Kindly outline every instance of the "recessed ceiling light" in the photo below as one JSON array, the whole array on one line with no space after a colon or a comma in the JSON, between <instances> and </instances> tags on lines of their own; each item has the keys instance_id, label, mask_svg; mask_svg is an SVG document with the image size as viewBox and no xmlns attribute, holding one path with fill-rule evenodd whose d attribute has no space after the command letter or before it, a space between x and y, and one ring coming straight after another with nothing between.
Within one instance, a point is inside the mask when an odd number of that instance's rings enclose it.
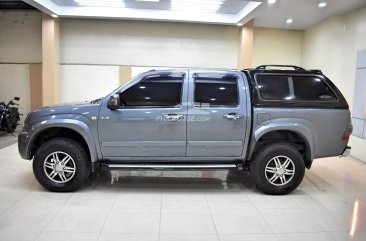
<instances>
[{"instance_id":1,"label":"recessed ceiling light","mask_svg":"<svg viewBox=\"0 0 366 241\"><path fill-rule=\"evenodd\" d=\"M268 4L272 4L276 3L276 0L268 0L268 2L267 0Z\"/></svg>"},{"instance_id":2,"label":"recessed ceiling light","mask_svg":"<svg viewBox=\"0 0 366 241\"><path fill-rule=\"evenodd\" d=\"M55 14L50 15L54 18L55 18L59 17Z\"/></svg>"},{"instance_id":3,"label":"recessed ceiling light","mask_svg":"<svg viewBox=\"0 0 366 241\"><path fill-rule=\"evenodd\" d=\"M79 6L96 7L124 7L124 2L121 0L107 0L103 1L95 0L74 0Z\"/></svg>"},{"instance_id":4,"label":"recessed ceiling light","mask_svg":"<svg viewBox=\"0 0 366 241\"><path fill-rule=\"evenodd\" d=\"M244 25L242 24L244 23L237 23L237 27L238 25L239 27Z\"/></svg>"},{"instance_id":5,"label":"recessed ceiling light","mask_svg":"<svg viewBox=\"0 0 366 241\"><path fill-rule=\"evenodd\" d=\"M294 21L293 20L292 18L288 18L286 21L286 23L290 24Z\"/></svg>"},{"instance_id":6,"label":"recessed ceiling light","mask_svg":"<svg viewBox=\"0 0 366 241\"><path fill-rule=\"evenodd\" d=\"M171 10L176 11L197 12L217 12L220 8L224 1L225 0L171 0Z\"/></svg>"},{"instance_id":7,"label":"recessed ceiling light","mask_svg":"<svg viewBox=\"0 0 366 241\"><path fill-rule=\"evenodd\" d=\"M320 1L318 5L320 8L326 7L327 6L327 2L323 1Z\"/></svg>"}]
</instances>

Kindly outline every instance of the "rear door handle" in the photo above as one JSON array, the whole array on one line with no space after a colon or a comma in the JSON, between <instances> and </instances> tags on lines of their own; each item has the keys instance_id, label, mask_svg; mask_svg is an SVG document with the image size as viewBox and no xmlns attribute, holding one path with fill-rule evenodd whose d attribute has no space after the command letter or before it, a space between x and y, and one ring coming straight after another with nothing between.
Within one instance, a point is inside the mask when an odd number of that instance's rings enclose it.
<instances>
[{"instance_id":1,"label":"rear door handle","mask_svg":"<svg viewBox=\"0 0 366 241\"><path fill-rule=\"evenodd\" d=\"M184 116L185 115L177 114L164 114L163 117L164 120L171 121L176 121L183 120Z\"/></svg>"},{"instance_id":2,"label":"rear door handle","mask_svg":"<svg viewBox=\"0 0 366 241\"><path fill-rule=\"evenodd\" d=\"M242 119L244 116L239 114L234 113L230 113L228 114L227 114L223 116L225 119L232 120Z\"/></svg>"}]
</instances>

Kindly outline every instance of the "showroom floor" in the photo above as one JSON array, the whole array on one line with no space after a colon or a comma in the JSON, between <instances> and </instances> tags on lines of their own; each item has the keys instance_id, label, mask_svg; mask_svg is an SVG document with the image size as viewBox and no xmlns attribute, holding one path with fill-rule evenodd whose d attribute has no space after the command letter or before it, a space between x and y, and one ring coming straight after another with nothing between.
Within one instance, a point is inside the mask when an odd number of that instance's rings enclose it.
<instances>
[{"instance_id":1,"label":"showroom floor","mask_svg":"<svg viewBox=\"0 0 366 241\"><path fill-rule=\"evenodd\" d=\"M306 177L297 191L288 196L270 196L259 193L254 187L249 174L237 171L147 172L134 171L116 172L111 175L103 175L95 179L82 189L73 193L54 193L46 191L38 184L33 175L31 163L20 158L15 144L0 150L0 240L91 241L95 240L112 241L118 240L129 241L155 241L159 240L170 241L257 241L262 240L295 241L360 240L366 240L366 165L351 158L330 158L316 160L311 171L307 171Z\"/></svg>"},{"instance_id":2,"label":"showroom floor","mask_svg":"<svg viewBox=\"0 0 366 241\"><path fill-rule=\"evenodd\" d=\"M12 134L8 133L4 131L0 131L0 149L4 148L17 142L17 139L18 131L17 131Z\"/></svg>"}]
</instances>

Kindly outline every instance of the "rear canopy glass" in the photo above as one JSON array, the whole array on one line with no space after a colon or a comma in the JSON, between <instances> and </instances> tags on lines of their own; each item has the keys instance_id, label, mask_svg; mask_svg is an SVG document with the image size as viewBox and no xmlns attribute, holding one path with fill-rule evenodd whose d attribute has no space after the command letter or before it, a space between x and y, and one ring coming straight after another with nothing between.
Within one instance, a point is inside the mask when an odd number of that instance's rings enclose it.
<instances>
[{"instance_id":1,"label":"rear canopy glass","mask_svg":"<svg viewBox=\"0 0 366 241\"><path fill-rule=\"evenodd\" d=\"M337 99L334 93L326 83L320 78L316 76L306 75L302 76L294 75L281 75L261 74L256 75L257 85L260 95L263 100L270 100L277 101L282 100L313 101L333 101Z\"/></svg>"}]
</instances>

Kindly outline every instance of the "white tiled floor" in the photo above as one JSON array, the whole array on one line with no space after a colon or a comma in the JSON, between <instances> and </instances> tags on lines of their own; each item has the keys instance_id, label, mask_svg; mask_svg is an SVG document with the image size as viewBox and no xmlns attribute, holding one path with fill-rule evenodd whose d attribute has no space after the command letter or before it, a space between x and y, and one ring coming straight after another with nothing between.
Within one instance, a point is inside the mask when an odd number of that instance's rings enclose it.
<instances>
[{"instance_id":1,"label":"white tiled floor","mask_svg":"<svg viewBox=\"0 0 366 241\"><path fill-rule=\"evenodd\" d=\"M0 240L8 241L19 240L106 241L237 241L297 241L366 240L366 164L351 158L329 158L316 160L311 170L306 172L306 176L299 188L288 196L267 196L256 190L249 174L239 171L146 172L136 171L115 172L119 179L111 185L108 173L91 181L79 191L72 193L54 193L44 190L33 177L31 162L23 160L18 156L16 144L0 150Z\"/></svg>"}]
</instances>

